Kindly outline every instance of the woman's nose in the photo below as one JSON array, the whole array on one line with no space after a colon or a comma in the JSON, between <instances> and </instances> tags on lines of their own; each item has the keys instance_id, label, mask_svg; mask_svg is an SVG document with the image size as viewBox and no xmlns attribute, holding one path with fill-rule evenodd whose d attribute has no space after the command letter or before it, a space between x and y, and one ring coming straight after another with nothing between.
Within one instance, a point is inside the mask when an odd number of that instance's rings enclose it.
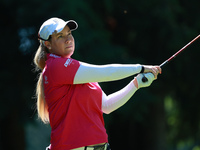
<instances>
[{"instance_id":1,"label":"woman's nose","mask_svg":"<svg viewBox=\"0 0 200 150\"><path fill-rule=\"evenodd\" d=\"M66 41L64 41L68 44L71 43L71 39L68 37L66 37Z\"/></svg>"}]
</instances>

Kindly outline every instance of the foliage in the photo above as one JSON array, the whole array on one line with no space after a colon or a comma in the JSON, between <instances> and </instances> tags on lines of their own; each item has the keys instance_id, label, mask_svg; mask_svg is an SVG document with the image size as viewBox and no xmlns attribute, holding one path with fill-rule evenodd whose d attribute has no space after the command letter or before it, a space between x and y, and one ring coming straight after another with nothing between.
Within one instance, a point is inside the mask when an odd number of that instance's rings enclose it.
<instances>
[{"instance_id":1,"label":"foliage","mask_svg":"<svg viewBox=\"0 0 200 150\"><path fill-rule=\"evenodd\" d=\"M119 63L159 64L172 55L196 36L198 35L200 28L200 20L198 15L200 2L197 0L183 1L173 0L164 1L158 0L145 1L125 0L104 0L100 1L84 0L76 0L72 1L60 0L27 1L23 0L1 0L0 5L1 17L2 21L1 26L3 27L1 32L2 38L0 42L2 50L0 57L1 66L0 77L0 88L1 92L0 111L0 149L26 149L26 124L32 124L39 128L40 126L34 119L36 115L34 93L37 76L32 61L35 52L38 46L37 35L40 26L46 19L56 16L66 20L73 19L77 21L79 25L78 30L73 32L76 43L76 51L73 57L78 60L96 64ZM163 69L163 73L151 87L139 90L128 103L118 110L109 115L105 115L106 128L109 135L109 140L113 149L143 149L162 150L166 149L171 150L200 150L200 120L200 102L198 98L200 80L198 77L199 69L199 41L197 41L172 62ZM118 90L131 81L133 77L119 81L105 83L101 83L103 90L108 94Z\"/></svg>"}]
</instances>

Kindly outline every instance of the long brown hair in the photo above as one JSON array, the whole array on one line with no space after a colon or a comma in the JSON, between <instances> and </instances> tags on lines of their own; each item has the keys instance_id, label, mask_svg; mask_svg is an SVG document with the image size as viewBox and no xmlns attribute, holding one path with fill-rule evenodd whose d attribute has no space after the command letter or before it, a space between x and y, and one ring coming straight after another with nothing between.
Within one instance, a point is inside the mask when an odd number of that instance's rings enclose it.
<instances>
[{"instance_id":1,"label":"long brown hair","mask_svg":"<svg viewBox=\"0 0 200 150\"><path fill-rule=\"evenodd\" d=\"M46 54L49 52L47 48L41 40L40 41L40 46L39 46L34 58L34 62L36 66L36 70L42 71L39 74L39 76L36 88L37 105L37 107L38 117L45 123L49 123L49 117L48 108L47 104L45 100L44 91L43 81L42 72L44 68L46 63L45 64L46 58Z\"/></svg>"}]
</instances>

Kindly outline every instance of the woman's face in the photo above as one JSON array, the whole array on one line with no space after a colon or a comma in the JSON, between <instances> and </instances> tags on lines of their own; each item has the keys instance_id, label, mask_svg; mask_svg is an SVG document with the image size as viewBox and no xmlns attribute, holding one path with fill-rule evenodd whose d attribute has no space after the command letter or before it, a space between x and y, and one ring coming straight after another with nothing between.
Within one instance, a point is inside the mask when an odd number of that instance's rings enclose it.
<instances>
[{"instance_id":1,"label":"woman's face","mask_svg":"<svg viewBox=\"0 0 200 150\"><path fill-rule=\"evenodd\" d=\"M72 37L71 31L68 26L65 26L65 27L62 31L58 33L54 32L51 36L51 40L50 41L46 41L45 45L46 45L50 52L51 53L64 57L68 57L69 59L73 53L75 48L75 44L73 36Z\"/></svg>"}]
</instances>

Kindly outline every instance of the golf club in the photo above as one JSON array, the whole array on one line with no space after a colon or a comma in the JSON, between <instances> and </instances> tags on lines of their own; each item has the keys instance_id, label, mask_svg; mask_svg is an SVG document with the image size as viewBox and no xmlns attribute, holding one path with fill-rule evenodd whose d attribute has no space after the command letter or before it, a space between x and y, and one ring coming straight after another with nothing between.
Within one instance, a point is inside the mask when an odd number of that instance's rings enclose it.
<instances>
[{"instance_id":1,"label":"golf club","mask_svg":"<svg viewBox=\"0 0 200 150\"><path fill-rule=\"evenodd\" d=\"M165 61L160 65L159 65L161 68L172 60L184 50L195 41L200 37L200 35L199 35L196 37L182 48L168 59ZM142 82L147 82L148 80L145 76L142 78Z\"/></svg>"}]
</instances>

